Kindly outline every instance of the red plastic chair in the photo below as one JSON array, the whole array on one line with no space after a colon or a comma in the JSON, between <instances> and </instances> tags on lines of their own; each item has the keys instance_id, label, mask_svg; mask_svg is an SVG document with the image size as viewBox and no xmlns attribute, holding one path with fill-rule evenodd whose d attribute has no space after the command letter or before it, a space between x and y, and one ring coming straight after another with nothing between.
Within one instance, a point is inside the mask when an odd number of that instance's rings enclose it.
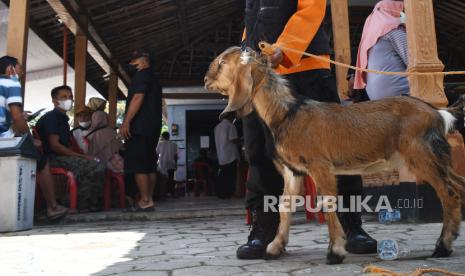
<instances>
[{"instance_id":1,"label":"red plastic chair","mask_svg":"<svg viewBox=\"0 0 465 276\"><path fill-rule=\"evenodd\" d=\"M316 187L316 186L313 180L310 176L307 176L304 180L305 201L306 199L307 201L307 196L311 196L310 197L311 200L310 205L313 210L315 207L315 200L317 196ZM305 208L306 215L307 221L308 223L308 221L316 219L315 213L311 212ZM247 210L246 217L246 225L251 225L252 223L252 219L250 211L251 210ZM318 221L321 225L325 223L325 217L323 212L319 212L318 215ZM249 172L247 175L247 179L250 177ZM306 206L306 202L305 202L305 206Z\"/></svg>"},{"instance_id":2,"label":"red plastic chair","mask_svg":"<svg viewBox=\"0 0 465 276\"><path fill-rule=\"evenodd\" d=\"M199 189L201 185L203 187L203 191L206 195L208 192L208 184L209 174L210 168L208 164L204 162L194 162L193 166L194 170L194 193L196 197L200 195Z\"/></svg>"},{"instance_id":3,"label":"red plastic chair","mask_svg":"<svg viewBox=\"0 0 465 276\"><path fill-rule=\"evenodd\" d=\"M78 193L77 184L78 186L77 181L74 175L71 171L68 171L63 168L50 168L52 174L54 175L58 175L65 176L67 180L68 190L69 188L70 210L70 212L76 212L77 210Z\"/></svg>"},{"instance_id":4,"label":"red plastic chair","mask_svg":"<svg viewBox=\"0 0 465 276\"><path fill-rule=\"evenodd\" d=\"M307 176L304 181L305 197L310 196L311 201L310 206L313 210L315 207L315 200L317 196L316 186L313 180L310 176ZM311 212L305 208L307 221L314 220L316 219L315 213ZM319 213L318 211L318 222L321 224L325 223L325 218L324 213L320 211Z\"/></svg>"},{"instance_id":5,"label":"red plastic chair","mask_svg":"<svg viewBox=\"0 0 465 276\"><path fill-rule=\"evenodd\" d=\"M124 174L120 173L114 173L110 171L107 171L106 180L105 178L104 195L104 210L107 211L111 210L111 197L112 185L115 184L118 186L119 198L119 207L122 209L126 208L125 207L125 201L126 197L125 192L125 187Z\"/></svg>"}]
</instances>

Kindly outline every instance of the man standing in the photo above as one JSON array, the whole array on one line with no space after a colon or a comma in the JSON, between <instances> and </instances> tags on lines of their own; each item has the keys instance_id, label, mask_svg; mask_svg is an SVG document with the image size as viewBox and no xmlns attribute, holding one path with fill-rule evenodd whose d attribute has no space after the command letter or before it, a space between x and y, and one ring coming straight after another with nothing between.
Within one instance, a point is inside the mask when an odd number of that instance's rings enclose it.
<instances>
[{"instance_id":1,"label":"man standing","mask_svg":"<svg viewBox=\"0 0 465 276\"><path fill-rule=\"evenodd\" d=\"M120 130L121 135L126 139L125 165L125 173L131 173L135 175L135 179L141 196L139 201L136 205L136 211L154 211L154 203L152 197L155 188L157 167L156 149L161 130L162 112L162 90L151 66L149 53L144 50L135 50L132 55L130 65L134 74L128 93L125 118Z\"/></svg>"},{"instance_id":2,"label":"man standing","mask_svg":"<svg viewBox=\"0 0 465 276\"><path fill-rule=\"evenodd\" d=\"M4 100L0 102L0 138L10 138L16 135L23 135L29 133L29 128L23 114L23 103L20 78L23 74L23 68L16 58L5 56L0 58L0 95ZM41 155L37 163L37 179L41 187L43 195L46 201L47 207L47 217L52 221L56 221L66 216L68 209L58 204L56 200L54 188L54 180L51 173L46 156ZM40 142L35 140L36 147L41 147Z\"/></svg>"},{"instance_id":3,"label":"man standing","mask_svg":"<svg viewBox=\"0 0 465 276\"><path fill-rule=\"evenodd\" d=\"M94 157L75 152L71 148L71 134L69 123L69 117L65 114L73 107L73 98L72 89L67 86L60 86L52 89L51 94L52 100L55 108L40 118L36 126L43 143L44 153L49 159L51 167L61 167L72 172L76 176L78 183L79 209L98 210L98 199L103 193L103 187L106 167L105 164L99 163L94 160Z\"/></svg>"},{"instance_id":4,"label":"man standing","mask_svg":"<svg viewBox=\"0 0 465 276\"><path fill-rule=\"evenodd\" d=\"M171 195L172 198L177 198L175 189L174 174L176 170L177 166L178 154L178 148L176 143L170 141L170 134L166 131L161 134L162 138L158 145L156 150L159 158L159 166L163 174L168 176L168 181L167 185L168 187L168 191Z\"/></svg>"},{"instance_id":5,"label":"man standing","mask_svg":"<svg viewBox=\"0 0 465 276\"><path fill-rule=\"evenodd\" d=\"M229 114L214 128L215 141L219 165L220 165L219 172L219 179L216 191L219 198L231 198L235 191L237 166L237 162L240 158L237 146L239 142L236 128L232 122L234 118L234 114Z\"/></svg>"},{"instance_id":6,"label":"man standing","mask_svg":"<svg viewBox=\"0 0 465 276\"><path fill-rule=\"evenodd\" d=\"M286 76L294 92L318 101L340 103L334 78L330 73L330 63L310 58L305 58L302 54L278 48L281 46L311 53L329 58L329 39L322 26L326 10L326 0L246 0L245 31L244 45L258 51L258 43L262 40L279 45L275 52L270 58L270 63L276 68L276 72ZM267 245L274 239L279 221L279 214L275 212L263 212L264 196L269 195L278 197L282 194L283 180L272 162L274 147L271 133L255 112L243 118L245 150L249 164L249 179L246 184L248 191L246 202L246 207L252 211L253 226L247 243L239 247L237 251L237 257L243 259L252 259L264 257ZM360 213L340 213L340 219L347 236L347 250L352 253L367 253L376 252L376 242L361 227L361 220ZM360 195L362 190L361 176L345 176L338 179L340 193L347 197L343 202L348 202L348 195Z\"/></svg>"}]
</instances>

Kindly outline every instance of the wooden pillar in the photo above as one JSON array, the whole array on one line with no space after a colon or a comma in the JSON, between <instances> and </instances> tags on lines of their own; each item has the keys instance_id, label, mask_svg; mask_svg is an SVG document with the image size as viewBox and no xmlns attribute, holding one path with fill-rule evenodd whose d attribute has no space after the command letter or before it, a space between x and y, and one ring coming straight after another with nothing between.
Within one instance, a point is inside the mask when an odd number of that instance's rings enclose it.
<instances>
[{"instance_id":1,"label":"wooden pillar","mask_svg":"<svg viewBox=\"0 0 465 276\"><path fill-rule=\"evenodd\" d=\"M8 32L7 37L7 55L17 58L26 71L27 53L28 40L29 20L29 12L30 0L16 0L14 1L10 1L9 12ZM26 75L21 79L22 85L23 100L24 102L25 83Z\"/></svg>"},{"instance_id":2,"label":"wooden pillar","mask_svg":"<svg viewBox=\"0 0 465 276\"><path fill-rule=\"evenodd\" d=\"M433 4L431 0L404 0L405 6L407 35L409 50L409 72L439 72L443 71L444 67L443 63L439 60L438 56ZM424 100L438 107L443 107L447 106L448 102L444 92L444 76L439 75L437 76L410 76L409 80L411 95ZM457 132L449 135L448 140L452 150L452 156L454 168L460 175L465 176L465 166L461 165L465 163L465 150L462 136Z\"/></svg>"},{"instance_id":3,"label":"wooden pillar","mask_svg":"<svg viewBox=\"0 0 465 276\"><path fill-rule=\"evenodd\" d=\"M336 1L331 1L331 11L333 35L334 46L335 56L335 60L347 64L351 64L350 28L349 30L349 19L348 0L338 0ZM336 70L337 88L341 99L347 99L348 86L347 77L348 69L340 66L336 66Z\"/></svg>"},{"instance_id":4,"label":"wooden pillar","mask_svg":"<svg viewBox=\"0 0 465 276\"><path fill-rule=\"evenodd\" d=\"M432 0L405 0L406 25L407 31L409 63L408 72L439 72L443 71L444 67L443 63L439 60L438 56L434 16L433 5ZM444 80L444 76L409 76L410 91L411 95L422 99L436 106L441 107L447 106L447 100L445 96L443 86Z\"/></svg>"},{"instance_id":5,"label":"wooden pillar","mask_svg":"<svg viewBox=\"0 0 465 276\"><path fill-rule=\"evenodd\" d=\"M75 39L75 68L74 66L75 74L75 89L74 87L75 112L84 107L85 106L86 90L86 77L87 55L87 48L88 42L87 37L82 30L78 30ZM78 127L78 123L75 119L75 127Z\"/></svg>"},{"instance_id":6,"label":"wooden pillar","mask_svg":"<svg viewBox=\"0 0 465 276\"><path fill-rule=\"evenodd\" d=\"M118 83L118 77L116 73L112 72L110 75L110 77L108 85L108 92L109 112L109 121L110 127L115 128L116 128L117 112L117 103Z\"/></svg>"}]
</instances>

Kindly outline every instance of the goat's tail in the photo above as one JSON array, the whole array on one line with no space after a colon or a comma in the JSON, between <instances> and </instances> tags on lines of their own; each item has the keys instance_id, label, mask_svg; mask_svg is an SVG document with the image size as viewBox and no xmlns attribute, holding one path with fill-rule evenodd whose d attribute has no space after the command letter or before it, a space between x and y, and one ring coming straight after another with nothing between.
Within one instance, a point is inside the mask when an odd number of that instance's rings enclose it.
<instances>
[{"instance_id":1,"label":"goat's tail","mask_svg":"<svg viewBox=\"0 0 465 276\"><path fill-rule=\"evenodd\" d=\"M446 109L440 110L439 111L444 121L446 130L446 134L454 130L463 130L465 127L465 97L463 94L456 102Z\"/></svg>"}]
</instances>

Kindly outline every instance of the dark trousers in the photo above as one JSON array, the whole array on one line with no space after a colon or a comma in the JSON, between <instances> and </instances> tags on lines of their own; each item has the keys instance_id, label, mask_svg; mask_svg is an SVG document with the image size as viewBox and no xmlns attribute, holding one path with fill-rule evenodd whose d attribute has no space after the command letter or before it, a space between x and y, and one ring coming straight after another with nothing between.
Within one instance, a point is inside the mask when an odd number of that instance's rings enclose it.
<instances>
[{"instance_id":1,"label":"dark trousers","mask_svg":"<svg viewBox=\"0 0 465 276\"><path fill-rule=\"evenodd\" d=\"M175 170L173 169L168 169L167 171L168 175L168 179L167 183L168 191L171 195L171 196L175 196L176 195L175 186L174 176Z\"/></svg>"},{"instance_id":2,"label":"dark trousers","mask_svg":"<svg viewBox=\"0 0 465 276\"><path fill-rule=\"evenodd\" d=\"M216 193L219 198L230 198L234 195L236 183L237 173L237 160L225 165L220 165L219 172L218 171L219 180L217 183Z\"/></svg>"},{"instance_id":3,"label":"dark trousers","mask_svg":"<svg viewBox=\"0 0 465 276\"><path fill-rule=\"evenodd\" d=\"M274 147L273 140L270 132L266 125L259 117L256 112L254 112L243 118L244 140L246 153L246 157L249 163L249 178L246 184L248 190L246 200L246 208L263 206L263 198L265 195L280 196L283 191L283 179L276 169L273 163ZM313 71L300 72L286 76L289 81L294 93L299 94L314 100L325 102L335 102L340 103L335 80L329 70L311 70ZM348 202L350 195L361 195L362 191L362 181L360 176L340 176L338 180L339 193L344 196L344 202Z\"/></svg>"}]
</instances>

